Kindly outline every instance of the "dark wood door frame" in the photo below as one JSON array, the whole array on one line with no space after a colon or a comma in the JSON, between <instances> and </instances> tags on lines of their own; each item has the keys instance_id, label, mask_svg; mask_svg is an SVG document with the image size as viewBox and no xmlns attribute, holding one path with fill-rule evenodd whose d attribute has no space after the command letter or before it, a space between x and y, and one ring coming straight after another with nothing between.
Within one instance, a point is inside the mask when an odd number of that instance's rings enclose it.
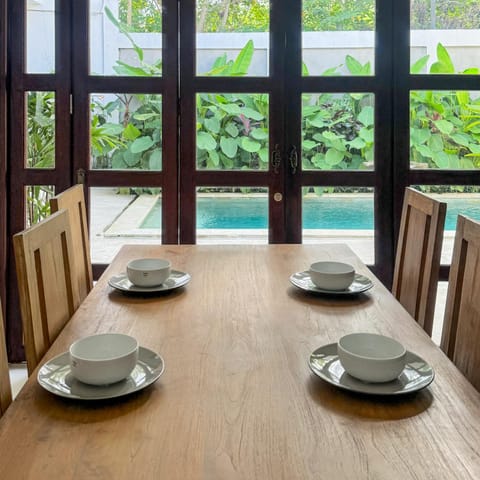
<instances>
[{"instance_id":1,"label":"dark wood door frame","mask_svg":"<svg viewBox=\"0 0 480 480\"><path fill-rule=\"evenodd\" d=\"M7 271L7 206L8 202L7 181L7 124L6 120L7 110L7 83L6 79L7 71L7 0L0 0L0 296L3 319L6 319L6 293Z\"/></svg>"}]
</instances>

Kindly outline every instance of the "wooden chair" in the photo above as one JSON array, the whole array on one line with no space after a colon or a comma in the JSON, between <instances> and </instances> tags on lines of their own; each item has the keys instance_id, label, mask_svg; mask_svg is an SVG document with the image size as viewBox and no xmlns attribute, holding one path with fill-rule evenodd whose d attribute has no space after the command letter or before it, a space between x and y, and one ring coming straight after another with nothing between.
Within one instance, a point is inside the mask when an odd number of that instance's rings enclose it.
<instances>
[{"instance_id":1,"label":"wooden chair","mask_svg":"<svg viewBox=\"0 0 480 480\"><path fill-rule=\"evenodd\" d=\"M10 381L9 370L5 340L5 336L3 319L1 303L0 304L0 418L3 414L7 408L10 404L12 400L12 394Z\"/></svg>"},{"instance_id":2,"label":"wooden chair","mask_svg":"<svg viewBox=\"0 0 480 480\"><path fill-rule=\"evenodd\" d=\"M456 233L450 270L445 312L441 343L441 348L473 385L480 391L480 223L459 214L457 221Z\"/></svg>"},{"instance_id":3,"label":"wooden chair","mask_svg":"<svg viewBox=\"0 0 480 480\"><path fill-rule=\"evenodd\" d=\"M446 210L446 203L438 201L411 188L407 187L405 193L396 256L392 293L430 336L432 332L437 289Z\"/></svg>"},{"instance_id":4,"label":"wooden chair","mask_svg":"<svg viewBox=\"0 0 480 480\"><path fill-rule=\"evenodd\" d=\"M80 302L77 284L73 275L73 258L74 246L71 235L68 212L62 210L51 215L44 220L13 236L17 275L24 334L25 349L28 371L31 374L53 341L78 307Z\"/></svg>"},{"instance_id":5,"label":"wooden chair","mask_svg":"<svg viewBox=\"0 0 480 480\"><path fill-rule=\"evenodd\" d=\"M93 279L90 252L90 245L83 185L77 184L54 197L50 201L51 212L56 212L63 209L68 211L70 221L72 236L75 246L73 254L74 268L73 272L77 282L81 301L84 299L93 287Z\"/></svg>"}]
</instances>

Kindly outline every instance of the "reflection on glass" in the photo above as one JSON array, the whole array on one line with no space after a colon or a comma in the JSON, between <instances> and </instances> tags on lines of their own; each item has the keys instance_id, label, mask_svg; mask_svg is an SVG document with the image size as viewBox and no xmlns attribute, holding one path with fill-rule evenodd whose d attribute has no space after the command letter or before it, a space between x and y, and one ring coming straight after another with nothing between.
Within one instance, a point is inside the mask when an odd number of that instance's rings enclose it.
<instances>
[{"instance_id":1,"label":"reflection on glass","mask_svg":"<svg viewBox=\"0 0 480 480\"><path fill-rule=\"evenodd\" d=\"M268 243L268 189L263 187L199 187L197 191L196 205L197 243L210 244L239 243Z\"/></svg>"},{"instance_id":2,"label":"reflection on glass","mask_svg":"<svg viewBox=\"0 0 480 480\"><path fill-rule=\"evenodd\" d=\"M138 170L162 170L162 96L150 94L113 94L92 94L90 103L91 107L91 122L90 131L91 153L91 169Z\"/></svg>"},{"instance_id":3,"label":"reflection on glass","mask_svg":"<svg viewBox=\"0 0 480 480\"><path fill-rule=\"evenodd\" d=\"M90 233L91 255L93 263L109 263L123 244L145 244L158 243L161 238L161 189L156 187L96 187L89 189L90 201Z\"/></svg>"},{"instance_id":4,"label":"reflection on glass","mask_svg":"<svg viewBox=\"0 0 480 480\"><path fill-rule=\"evenodd\" d=\"M50 74L55 72L55 0L45 0L33 2L25 2L27 6L26 25L26 69L27 73L39 73Z\"/></svg>"},{"instance_id":5,"label":"reflection on glass","mask_svg":"<svg viewBox=\"0 0 480 480\"><path fill-rule=\"evenodd\" d=\"M55 194L55 188L51 185L27 185L25 188L25 196L26 202L25 221L26 227L30 227L32 225L37 223L50 215L50 208L49 201Z\"/></svg>"},{"instance_id":6,"label":"reflection on glass","mask_svg":"<svg viewBox=\"0 0 480 480\"><path fill-rule=\"evenodd\" d=\"M269 165L268 141L269 137L268 122L269 96L265 94L252 93L246 94L221 94L203 93L197 95L197 129L196 133L197 169L230 170L267 170Z\"/></svg>"},{"instance_id":7,"label":"reflection on glass","mask_svg":"<svg viewBox=\"0 0 480 480\"><path fill-rule=\"evenodd\" d=\"M361 170L374 168L374 95L363 93L348 93L342 94L320 93L318 94L304 94L302 98L302 164L304 170Z\"/></svg>"},{"instance_id":8,"label":"reflection on glass","mask_svg":"<svg viewBox=\"0 0 480 480\"><path fill-rule=\"evenodd\" d=\"M90 0L90 72L95 75L148 76L160 76L162 72L162 0L120 0L105 2Z\"/></svg>"},{"instance_id":9,"label":"reflection on glass","mask_svg":"<svg viewBox=\"0 0 480 480\"><path fill-rule=\"evenodd\" d=\"M375 23L376 19L375 12L376 7L375 0L335 0L327 2L320 0L303 0L302 7L302 45L303 75L345 75L362 76L374 74Z\"/></svg>"},{"instance_id":10,"label":"reflection on glass","mask_svg":"<svg viewBox=\"0 0 480 480\"><path fill-rule=\"evenodd\" d=\"M480 46L478 40L480 33L480 3L475 0L454 1L450 0L411 0L410 18L411 26L411 73L416 74L454 74L458 73L469 74L480 74Z\"/></svg>"},{"instance_id":11,"label":"reflection on glass","mask_svg":"<svg viewBox=\"0 0 480 480\"><path fill-rule=\"evenodd\" d=\"M51 169L55 167L55 92L38 91L34 92L26 92L27 114L26 136L27 146L27 157L25 162L26 168L34 168Z\"/></svg>"},{"instance_id":12,"label":"reflection on glass","mask_svg":"<svg viewBox=\"0 0 480 480\"><path fill-rule=\"evenodd\" d=\"M453 250L457 218L459 214L463 215L480 222L480 185L415 185L414 188L438 200L447 204L441 260L441 264L450 264Z\"/></svg>"},{"instance_id":13,"label":"reflection on glass","mask_svg":"<svg viewBox=\"0 0 480 480\"><path fill-rule=\"evenodd\" d=\"M269 46L270 0L239 0L235 1L227 0L196 0L196 44L197 74L213 76L268 76L268 56Z\"/></svg>"},{"instance_id":14,"label":"reflection on glass","mask_svg":"<svg viewBox=\"0 0 480 480\"><path fill-rule=\"evenodd\" d=\"M480 92L456 91L411 91L410 96L410 168L427 169L476 169L480 167Z\"/></svg>"},{"instance_id":15,"label":"reflection on glass","mask_svg":"<svg viewBox=\"0 0 480 480\"><path fill-rule=\"evenodd\" d=\"M370 187L331 187L308 186L303 188L302 213L302 242L310 244L345 242L365 263L370 264L374 263L374 189Z\"/></svg>"}]
</instances>

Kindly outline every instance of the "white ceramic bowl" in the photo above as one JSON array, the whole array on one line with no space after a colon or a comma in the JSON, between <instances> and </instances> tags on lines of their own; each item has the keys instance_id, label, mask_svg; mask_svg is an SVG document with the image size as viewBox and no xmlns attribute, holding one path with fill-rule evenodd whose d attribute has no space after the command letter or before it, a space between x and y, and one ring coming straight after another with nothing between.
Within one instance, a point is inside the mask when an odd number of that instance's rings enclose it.
<instances>
[{"instance_id":1,"label":"white ceramic bowl","mask_svg":"<svg viewBox=\"0 0 480 480\"><path fill-rule=\"evenodd\" d=\"M332 261L321 261L312 264L309 271L312 282L319 288L326 290L338 291L347 289L352 284L355 275L355 271L353 266L345 263Z\"/></svg>"},{"instance_id":2,"label":"white ceramic bowl","mask_svg":"<svg viewBox=\"0 0 480 480\"><path fill-rule=\"evenodd\" d=\"M337 350L340 362L347 373L356 378L366 382L376 383L392 381L398 377L405 367L406 359L406 350L404 346L393 338L371 333L354 333L341 337L337 346Z\"/></svg>"},{"instance_id":3,"label":"white ceramic bowl","mask_svg":"<svg viewBox=\"0 0 480 480\"><path fill-rule=\"evenodd\" d=\"M107 333L85 337L73 343L70 347L69 351L71 372L74 377L82 382L93 385L106 385L120 381L128 377L133 370L138 360L138 343L136 339L128 335L113 333Z\"/></svg>"},{"instance_id":4,"label":"white ceramic bowl","mask_svg":"<svg viewBox=\"0 0 480 480\"><path fill-rule=\"evenodd\" d=\"M168 260L156 258L143 258L130 261L127 266L127 276L131 283L137 286L144 287L151 287L160 285L166 281L170 275L171 271L171 264Z\"/></svg>"}]
</instances>

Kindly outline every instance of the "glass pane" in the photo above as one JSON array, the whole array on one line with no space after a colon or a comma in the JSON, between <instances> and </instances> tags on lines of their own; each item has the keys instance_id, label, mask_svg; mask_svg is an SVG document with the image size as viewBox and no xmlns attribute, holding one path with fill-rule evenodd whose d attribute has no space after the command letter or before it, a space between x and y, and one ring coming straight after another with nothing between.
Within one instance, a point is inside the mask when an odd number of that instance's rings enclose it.
<instances>
[{"instance_id":1,"label":"glass pane","mask_svg":"<svg viewBox=\"0 0 480 480\"><path fill-rule=\"evenodd\" d=\"M269 163L269 129L268 125L269 99L267 94L252 93L246 94L220 94L205 93L197 95L197 129L196 133L197 169L228 170L267 170Z\"/></svg>"},{"instance_id":2,"label":"glass pane","mask_svg":"<svg viewBox=\"0 0 480 480\"><path fill-rule=\"evenodd\" d=\"M372 170L374 166L374 95L365 93L347 93L341 94L320 93L316 94L302 94L302 164L304 170Z\"/></svg>"},{"instance_id":3,"label":"glass pane","mask_svg":"<svg viewBox=\"0 0 480 480\"><path fill-rule=\"evenodd\" d=\"M55 92L26 92L27 114L27 149L26 168L41 168L50 169L55 167Z\"/></svg>"},{"instance_id":4,"label":"glass pane","mask_svg":"<svg viewBox=\"0 0 480 480\"><path fill-rule=\"evenodd\" d=\"M129 187L96 187L89 189L90 197L90 229L91 257L93 263L110 263L122 245L127 244L148 244L161 242L161 188Z\"/></svg>"},{"instance_id":5,"label":"glass pane","mask_svg":"<svg viewBox=\"0 0 480 480\"><path fill-rule=\"evenodd\" d=\"M313 244L326 243L346 243L361 258L364 263L374 264L374 189L369 187L326 187L310 186L303 189L302 214L303 243Z\"/></svg>"},{"instance_id":6,"label":"glass pane","mask_svg":"<svg viewBox=\"0 0 480 480\"><path fill-rule=\"evenodd\" d=\"M162 72L162 0L109 0L108 2L101 2L97 0L90 0L90 72L94 75L149 76L160 76Z\"/></svg>"},{"instance_id":7,"label":"glass pane","mask_svg":"<svg viewBox=\"0 0 480 480\"><path fill-rule=\"evenodd\" d=\"M114 93L110 94L92 94L90 103L91 107L91 122L90 133L91 155L91 169L136 170L146 170L157 171L162 169L162 96L150 94L129 94Z\"/></svg>"},{"instance_id":8,"label":"glass pane","mask_svg":"<svg viewBox=\"0 0 480 480\"><path fill-rule=\"evenodd\" d=\"M449 265L451 263L457 219L457 215L461 214L479 222L480 220L480 186L471 186L459 185L455 186L437 185L422 185L413 187L418 190L440 201L447 203L447 207L443 242L441 258L441 264Z\"/></svg>"},{"instance_id":9,"label":"glass pane","mask_svg":"<svg viewBox=\"0 0 480 480\"><path fill-rule=\"evenodd\" d=\"M479 169L480 162L480 91L411 91L410 96L410 167L420 169Z\"/></svg>"},{"instance_id":10,"label":"glass pane","mask_svg":"<svg viewBox=\"0 0 480 480\"><path fill-rule=\"evenodd\" d=\"M480 3L476 0L463 0L459 1L445 0L411 0L411 72L415 74L453 74L457 73L480 74L480 46L478 40L480 33Z\"/></svg>"},{"instance_id":11,"label":"glass pane","mask_svg":"<svg viewBox=\"0 0 480 480\"><path fill-rule=\"evenodd\" d=\"M302 45L303 75L337 75L347 75L362 76L374 74L375 22L376 22L375 11L376 7L375 0L335 0L326 2L321 0L303 0L302 9Z\"/></svg>"},{"instance_id":12,"label":"glass pane","mask_svg":"<svg viewBox=\"0 0 480 480\"><path fill-rule=\"evenodd\" d=\"M261 244L268 243L268 189L256 187L199 187L197 191L197 230L196 234L197 243L204 244L249 243Z\"/></svg>"},{"instance_id":13,"label":"glass pane","mask_svg":"<svg viewBox=\"0 0 480 480\"><path fill-rule=\"evenodd\" d=\"M49 74L55 72L55 0L27 1L26 30L26 69L27 73L45 73Z\"/></svg>"},{"instance_id":14,"label":"glass pane","mask_svg":"<svg viewBox=\"0 0 480 480\"><path fill-rule=\"evenodd\" d=\"M196 70L198 75L221 76L269 76L269 58L270 0L243 0L239 1L223 0L196 0L196 53L197 65Z\"/></svg>"},{"instance_id":15,"label":"glass pane","mask_svg":"<svg viewBox=\"0 0 480 480\"><path fill-rule=\"evenodd\" d=\"M25 215L25 223L26 227L30 227L32 225L37 223L50 215L50 208L49 201L55 194L55 188L51 185L27 185L25 189L26 208Z\"/></svg>"}]
</instances>

